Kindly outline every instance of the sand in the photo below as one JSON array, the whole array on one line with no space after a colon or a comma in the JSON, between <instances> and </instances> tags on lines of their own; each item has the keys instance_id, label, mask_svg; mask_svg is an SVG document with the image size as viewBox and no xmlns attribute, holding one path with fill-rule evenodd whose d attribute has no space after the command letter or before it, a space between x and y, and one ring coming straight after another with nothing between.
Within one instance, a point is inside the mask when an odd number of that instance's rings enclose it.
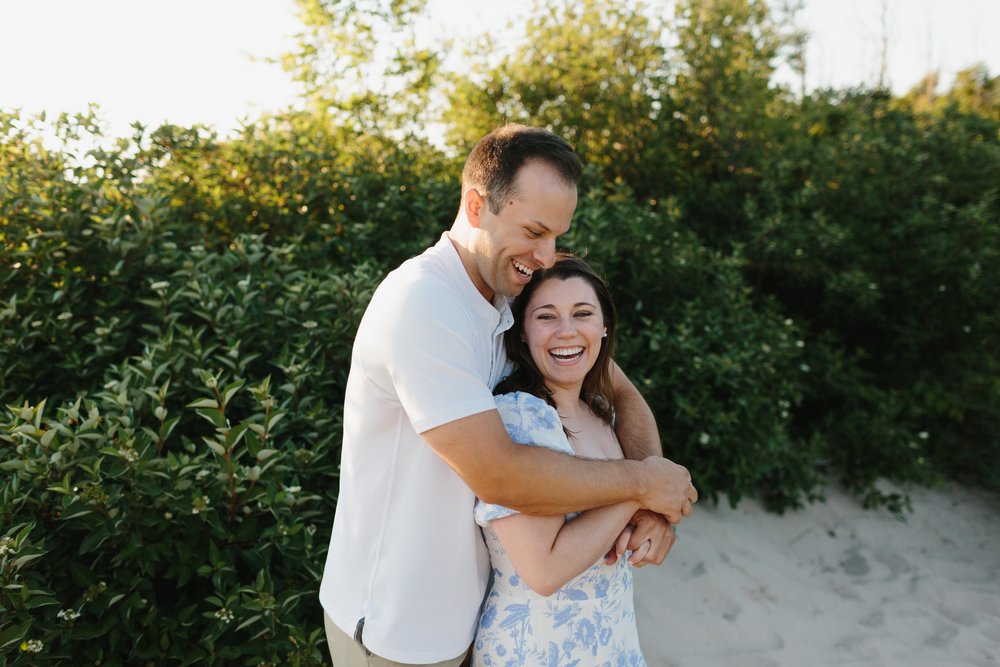
<instances>
[{"instance_id":1,"label":"sand","mask_svg":"<svg viewBox=\"0 0 1000 667\"><path fill-rule=\"evenodd\" d=\"M1000 665L1000 497L951 485L938 489L906 489L913 501L913 510L903 522L886 511L864 510L858 502L833 487L826 491L827 501L781 516L770 514L753 500L743 500L735 511L723 502L717 508L703 502L678 528L678 541L663 565L636 570L636 603L641 643L650 667L789 667L839 665L907 667Z\"/></svg>"}]
</instances>

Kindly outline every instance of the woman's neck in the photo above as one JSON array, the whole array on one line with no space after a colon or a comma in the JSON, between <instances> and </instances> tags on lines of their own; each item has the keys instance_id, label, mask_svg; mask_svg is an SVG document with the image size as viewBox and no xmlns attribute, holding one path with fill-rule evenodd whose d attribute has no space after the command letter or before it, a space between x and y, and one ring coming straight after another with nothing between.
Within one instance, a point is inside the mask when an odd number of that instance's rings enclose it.
<instances>
[{"instance_id":1,"label":"woman's neck","mask_svg":"<svg viewBox=\"0 0 1000 667\"><path fill-rule=\"evenodd\" d=\"M562 419L572 419L581 415L587 408L585 404L580 398L582 386L583 385L579 384L572 387L555 387L547 385L551 397L556 407L558 413Z\"/></svg>"}]
</instances>

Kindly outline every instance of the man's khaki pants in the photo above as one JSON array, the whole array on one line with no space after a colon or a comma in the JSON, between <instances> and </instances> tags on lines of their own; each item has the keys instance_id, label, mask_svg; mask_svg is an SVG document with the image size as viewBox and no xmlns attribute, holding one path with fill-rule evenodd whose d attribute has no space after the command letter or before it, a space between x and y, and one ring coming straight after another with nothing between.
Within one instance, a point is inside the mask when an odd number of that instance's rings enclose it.
<instances>
[{"instance_id":1,"label":"man's khaki pants","mask_svg":"<svg viewBox=\"0 0 1000 667\"><path fill-rule=\"evenodd\" d=\"M367 651L360 642L345 633L329 619L328 615L324 613L324 624L332 661L333 667L412 667L408 664L396 662L380 657ZM453 659L427 665L423 667L468 667L471 663L471 649L466 654Z\"/></svg>"}]
</instances>

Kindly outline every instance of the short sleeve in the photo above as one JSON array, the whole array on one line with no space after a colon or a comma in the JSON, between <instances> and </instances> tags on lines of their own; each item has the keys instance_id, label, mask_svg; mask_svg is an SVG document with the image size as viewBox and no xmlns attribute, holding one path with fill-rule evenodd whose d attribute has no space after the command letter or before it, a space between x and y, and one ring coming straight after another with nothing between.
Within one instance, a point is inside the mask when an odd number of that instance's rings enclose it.
<instances>
[{"instance_id":1,"label":"short sleeve","mask_svg":"<svg viewBox=\"0 0 1000 667\"><path fill-rule=\"evenodd\" d=\"M417 434L474 414L495 409L492 393L485 379L489 374L490 352L481 348L482 325L458 302L453 293L438 280L413 280L407 285L392 284L377 302L374 298L358 335L367 376L391 398L399 401Z\"/></svg>"},{"instance_id":2,"label":"short sleeve","mask_svg":"<svg viewBox=\"0 0 1000 667\"><path fill-rule=\"evenodd\" d=\"M511 438L515 443L527 446L538 446L573 455L573 449L569 443L556 409L540 398L524 392L514 392L495 397L496 407ZM504 506L483 502L477 498L473 514L478 525L485 526L490 522L518 513L517 511Z\"/></svg>"}]
</instances>

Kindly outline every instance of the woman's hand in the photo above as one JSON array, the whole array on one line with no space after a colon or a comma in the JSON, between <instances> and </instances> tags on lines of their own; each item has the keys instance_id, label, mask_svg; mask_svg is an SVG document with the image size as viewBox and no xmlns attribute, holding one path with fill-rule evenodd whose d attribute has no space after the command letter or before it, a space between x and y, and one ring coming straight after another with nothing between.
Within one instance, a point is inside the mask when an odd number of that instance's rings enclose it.
<instances>
[{"instance_id":1,"label":"woman's hand","mask_svg":"<svg viewBox=\"0 0 1000 667\"><path fill-rule=\"evenodd\" d=\"M647 510L640 510L633 515L630 522L620 534L613 546L606 556L605 564L612 565L629 550L633 551L628 561L635 567L641 567L648 564L660 565L665 559L676 540L676 534L672 525L662 516Z\"/></svg>"}]
</instances>

